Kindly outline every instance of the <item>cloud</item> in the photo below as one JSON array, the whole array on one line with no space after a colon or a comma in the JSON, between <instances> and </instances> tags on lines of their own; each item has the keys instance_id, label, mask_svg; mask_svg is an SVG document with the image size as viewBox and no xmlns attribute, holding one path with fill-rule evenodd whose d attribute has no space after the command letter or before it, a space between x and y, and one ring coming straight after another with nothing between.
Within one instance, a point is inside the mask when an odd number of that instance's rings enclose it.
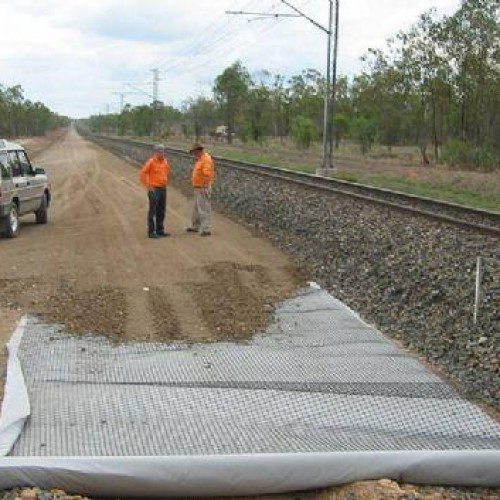
<instances>
[{"instance_id":1,"label":"cloud","mask_svg":"<svg viewBox=\"0 0 500 500\"><path fill-rule=\"evenodd\" d=\"M0 84L9 86L21 83L27 98L41 101L57 112L77 117L118 109L121 97L115 93L125 93L124 100L132 104L149 103L153 76L151 69L161 68L160 99L169 104L178 106L190 96L210 95L214 79L228 66L238 59L253 73L263 69L289 77L307 68L314 68L324 72L326 65L326 35L306 20L290 18L249 22L242 16L228 16L224 11L250 8L285 12L287 8L274 0L213 0L204 2L191 0L58 0L17 0L12 2L1 0L2 28L0 32ZM375 9L373 0L340 0L339 74L352 74L360 71L361 65L359 59L369 47L384 48L386 39L417 21L419 15L434 5L439 12L451 14L458 6L461 0L413 0L409 3L398 0L377 0ZM324 0L289 0L324 26L328 19L328 3Z\"/></svg>"},{"instance_id":2,"label":"cloud","mask_svg":"<svg viewBox=\"0 0 500 500\"><path fill-rule=\"evenodd\" d=\"M158 43L165 43L188 36L184 27L188 24L188 17L185 12L173 12L164 8L159 4L150 5L134 2L126 3L111 3L103 6L98 10L83 11L77 22L72 16L66 15L58 20L61 26L71 27L85 33L98 35L104 38L120 40L139 41Z\"/></svg>"}]
</instances>

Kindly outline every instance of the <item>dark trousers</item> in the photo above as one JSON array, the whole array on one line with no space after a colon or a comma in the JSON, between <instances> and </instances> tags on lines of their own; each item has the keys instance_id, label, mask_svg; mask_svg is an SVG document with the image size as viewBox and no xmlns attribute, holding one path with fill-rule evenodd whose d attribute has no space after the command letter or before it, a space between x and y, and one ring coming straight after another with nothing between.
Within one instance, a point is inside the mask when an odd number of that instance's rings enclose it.
<instances>
[{"instance_id":1,"label":"dark trousers","mask_svg":"<svg viewBox=\"0 0 500 500\"><path fill-rule=\"evenodd\" d=\"M166 187L156 187L148 191L149 204L148 217L148 234L159 233L164 232L164 223L166 208L166 202L167 196Z\"/></svg>"}]
</instances>

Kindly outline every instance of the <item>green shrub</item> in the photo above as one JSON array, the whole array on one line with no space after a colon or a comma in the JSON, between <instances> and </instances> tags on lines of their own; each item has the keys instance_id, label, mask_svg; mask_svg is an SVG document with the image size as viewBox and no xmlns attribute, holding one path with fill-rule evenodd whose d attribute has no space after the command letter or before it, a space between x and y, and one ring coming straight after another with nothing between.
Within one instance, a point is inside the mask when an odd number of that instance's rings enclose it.
<instances>
[{"instance_id":1,"label":"green shrub","mask_svg":"<svg viewBox=\"0 0 500 500\"><path fill-rule=\"evenodd\" d=\"M500 168L500 158L489 145L484 145L481 146L468 143L464 141L456 140L449 140L443 148L441 159L451 167L458 168L479 170L487 172Z\"/></svg>"},{"instance_id":2,"label":"green shrub","mask_svg":"<svg viewBox=\"0 0 500 500\"><path fill-rule=\"evenodd\" d=\"M351 131L353 137L359 145L362 153L364 156L371 148L374 143L376 135L377 129L377 123L375 119L369 118L362 116L354 118L351 124Z\"/></svg>"},{"instance_id":3,"label":"green shrub","mask_svg":"<svg viewBox=\"0 0 500 500\"><path fill-rule=\"evenodd\" d=\"M316 139L317 135L317 130L315 125L313 121L309 118L302 116L298 116L292 123L291 133L294 140L298 146L307 149L311 146L312 142Z\"/></svg>"}]
</instances>

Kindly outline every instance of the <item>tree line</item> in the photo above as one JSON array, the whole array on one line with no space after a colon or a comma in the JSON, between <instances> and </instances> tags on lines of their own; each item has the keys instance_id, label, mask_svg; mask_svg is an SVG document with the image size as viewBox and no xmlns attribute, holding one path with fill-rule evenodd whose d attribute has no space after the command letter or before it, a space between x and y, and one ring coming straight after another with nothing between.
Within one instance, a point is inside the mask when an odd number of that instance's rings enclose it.
<instances>
[{"instance_id":1,"label":"tree line","mask_svg":"<svg viewBox=\"0 0 500 500\"><path fill-rule=\"evenodd\" d=\"M41 102L34 102L24 97L24 91L20 85L16 85L12 87L5 87L0 84L0 137L39 136L43 135L48 131L68 124L69 120L54 113Z\"/></svg>"},{"instance_id":2,"label":"tree line","mask_svg":"<svg viewBox=\"0 0 500 500\"><path fill-rule=\"evenodd\" d=\"M339 77L335 88L334 111L331 120L336 148L345 139L354 140L365 154L377 143L390 149L398 145L418 146L423 163L436 163L442 160L453 166L491 170L500 168L500 7L498 0L463 0L454 15L438 17L434 10L424 13L410 29L400 32L388 41L384 50L369 49L363 58L364 70L353 78ZM288 78L265 70L251 74L240 60L219 73L214 82L212 98L200 97L188 100L180 111L157 102L149 106L127 107L119 114L92 116L89 123L94 130L136 135L167 135L173 129L181 130L187 137L214 135L222 123L228 142L237 137L243 141L263 142L269 137L294 139L299 146L306 148L321 138L326 80L320 72L310 68Z\"/></svg>"}]
</instances>

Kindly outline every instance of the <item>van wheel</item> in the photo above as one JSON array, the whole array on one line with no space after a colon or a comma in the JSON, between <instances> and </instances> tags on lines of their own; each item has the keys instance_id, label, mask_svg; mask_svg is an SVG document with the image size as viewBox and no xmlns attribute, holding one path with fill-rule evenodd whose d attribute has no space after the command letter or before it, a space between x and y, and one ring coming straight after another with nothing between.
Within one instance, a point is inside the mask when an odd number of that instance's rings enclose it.
<instances>
[{"instance_id":1,"label":"van wheel","mask_svg":"<svg viewBox=\"0 0 500 500\"><path fill-rule=\"evenodd\" d=\"M46 224L48 220L48 212L47 208L48 208L47 198L45 194L42 197L42 201L40 207L35 213L36 219L36 223L39 224Z\"/></svg>"},{"instance_id":2,"label":"van wheel","mask_svg":"<svg viewBox=\"0 0 500 500\"><path fill-rule=\"evenodd\" d=\"M10 208L8 216L4 220L5 235L9 238L14 238L18 236L19 232L19 220L17 204L13 203Z\"/></svg>"}]
</instances>

